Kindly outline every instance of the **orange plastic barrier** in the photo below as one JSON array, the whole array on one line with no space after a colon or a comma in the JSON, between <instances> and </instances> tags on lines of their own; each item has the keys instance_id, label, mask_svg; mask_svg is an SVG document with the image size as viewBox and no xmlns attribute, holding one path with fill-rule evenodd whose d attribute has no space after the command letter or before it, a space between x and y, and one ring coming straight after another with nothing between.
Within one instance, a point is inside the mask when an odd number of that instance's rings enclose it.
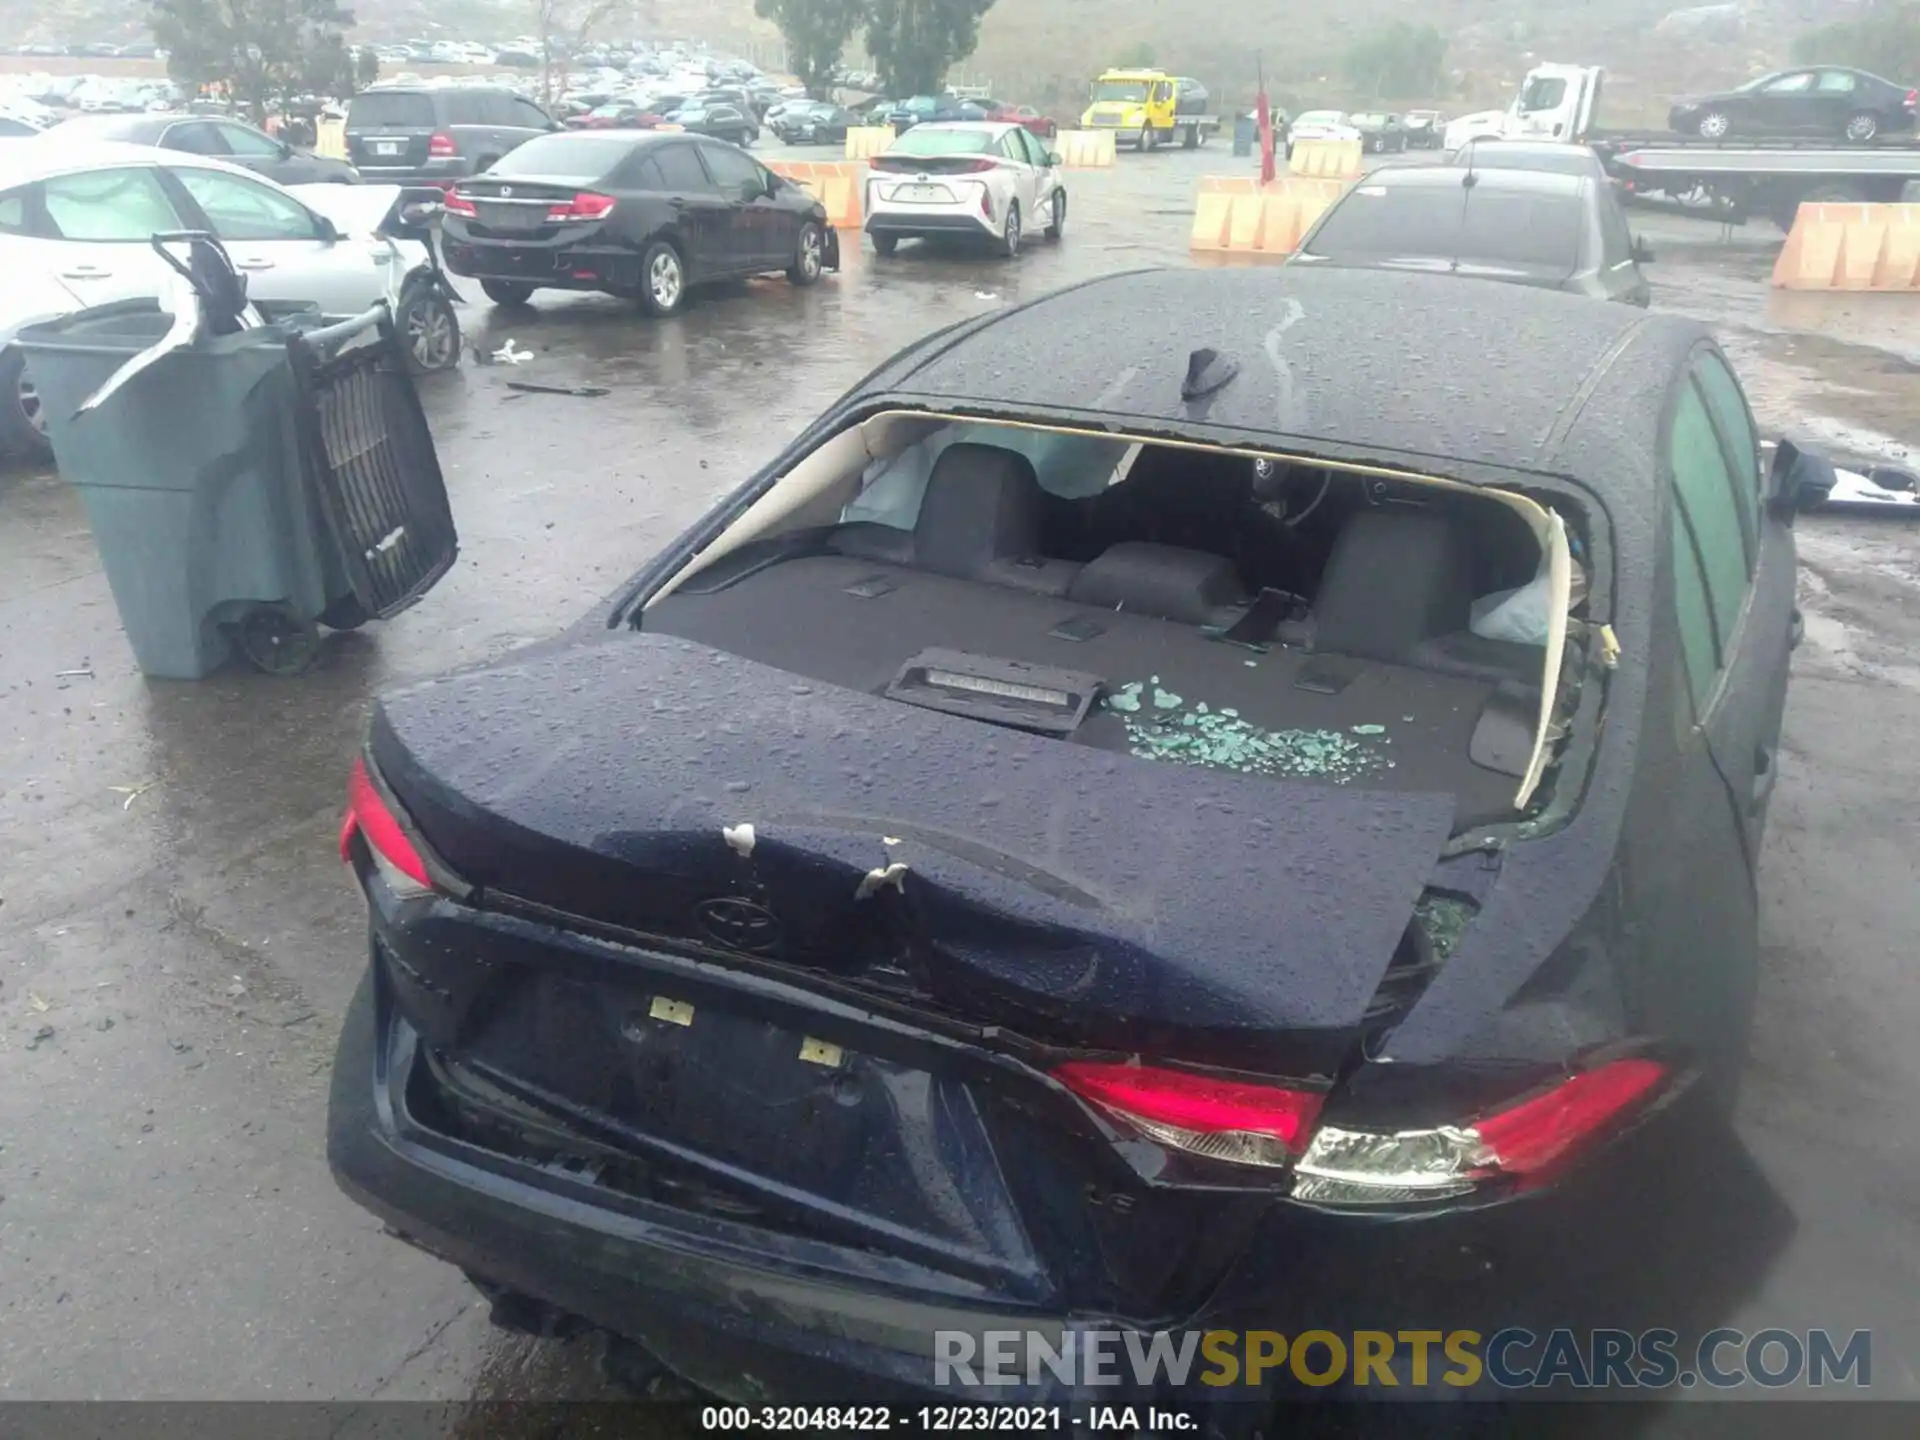
<instances>
[{"instance_id":1,"label":"orange plastic barrier","mask_svg":"<svg viewBox=\"0 0 1920 1440\"><path fill-rule=\"evenodd\" d=\"M1773 271L1773 286L1791 290L1895 293L1920 291L1920 203L1864 204L1802 203Z\"/></svg>"},{"instance_id":2,"label":"orange plastic barrier","mask_svg":"<svg viewBox=\"0 0 1920 1440\"><path fill-rule=\"evenodd\" d=\"M836 229L859 229L863 223L862 200L866 166L859 163L774 160L767 162L767 168L807 190L820 200L827 209L829 221Z\"/></svg>"},{"instance_id":3,"label":"orange plastic barrier","mask_svg":"<svg viewBox=\"0 0 1920 1440\"><path fill-rule=\"evenodd\" d=\"M854 126L848 128L844 148L845 158L850 161L863 160L882 153L891 146L896 134L890 125L877 126Z\"/></svg>"},{"instance_id":4,"label":"orange plastic barrier","mask_svg":"<svg viewBox=\"0 0 1920 1440\"><path fill-rule=\"evenodd\" d=\"M1190 248L1194 251L1284 256L1296 250L1303 236L1345 190L1339 181L1286 179L1262 189L1255 180L1243 186L1240 177L1203 177L1190 236Z\"/></svg>"},{"instance_id":5,"label":"orange plastic barrier","mask_svg":"<svg viewBox=\"0 0 1920 1440\"><path fill-rule=\"evenodd\" d=\"M1061 130L1055 137L1054 148L1060 153L1067 168L1107 168L1116 164L1115 132L1111 130Z\"/></svg>"},{"instance_id":6,"label":"orange plastic barrier","mask_svg":"<svg viewBox=\"0 0 1920 1440\"><path fill-rule=\"evenodd\" d=\"M1295 144L1288 163L1292 174L1303 177L1348 180L1358 178L1363 172L1364 161L1362 142L1356 141L1301 140Z\"/></svg>"}]
</instances>

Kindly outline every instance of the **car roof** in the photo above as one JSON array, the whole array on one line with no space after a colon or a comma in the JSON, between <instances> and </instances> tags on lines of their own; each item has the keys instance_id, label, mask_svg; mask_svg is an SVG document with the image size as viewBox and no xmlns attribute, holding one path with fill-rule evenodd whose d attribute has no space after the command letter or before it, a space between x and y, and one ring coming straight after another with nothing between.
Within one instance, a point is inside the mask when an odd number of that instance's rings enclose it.
<instances>
[{"instance_id":1,"label":"car roof","mask_svg":"<svg viewBox=\"0 0 1920 1440\"><path fill-rule=\"evenodd\" d=\"M174 123L219 118L184 114L75 114L58 123L68 136L87 134L105 137L152 133L158 134Z\"/></svg>"},{"instance_id":2,"label":"car roof","mask_svg":"<svg viewBox=\"0 0 1920 1440\"><path fill-rule=\"evenodd\" d=\"M1124 273L1075 286L936 336L875 376L876 388L943 408L1058 417L1134 429L1292 440L1313 453L1388 460L1397 455L1457 461L1456 473L1487 466L1537 473L1556 471L1555 457L1585 434L1596 474L1571 471L1589 482L1647 474L1645 465L1607 460L1608 449L1654 448L1658 426L1646 411L1659 404L1694 345L1712 337L1700 322L1540 288L1485 284L1465 296L1456 278L1389 271L1289 265L1276 269L1148 270ZM1202 402L1181 398L1190 352L1208 348L1239 362L1236 377Z\"/></svg>"},{"instance_id":3,"label":"car roof","mask_svg":"<svg viewBox=\"0 0 1920 1440\"><path fill-rule=\"evenodd\" d=\"M248 178L272 186L274 182L249 170L209 157L121 141L53 141L53 132L47 132L0 148L0 189L78 172L122 166L163 164L171 168L191 167L215 170Z\"/></svg>"},{"instance_id":4,"label":"car roof","mask_svg":"<svg viewBox=\"0 0 1920 1440\"><path fill-rule=\"evenodd\" d=\"M907 134L919 132L974 132L1000 134L1024 128L1012 122L983 120L979 121L956 121L924 122L913 127Z\"/></svg>"},{"instance_id":5,"label":"car roof","mask_svg":"<svg viewBox=\"0 0 1920 1440\"><path fill-rule=\"evenodd\" d=\"M1575 197L1584 194L1589 184L1589 177L1544 170L1501 167L1475 172L1472 178L1476 185L1490 189ZM1399 189L1437 189L1463 186L1467 179L1461 165L1422 165L1379 168L1369 173L1361 183L1368 187L1382 186Z\"/></svg>"}]
</instances>

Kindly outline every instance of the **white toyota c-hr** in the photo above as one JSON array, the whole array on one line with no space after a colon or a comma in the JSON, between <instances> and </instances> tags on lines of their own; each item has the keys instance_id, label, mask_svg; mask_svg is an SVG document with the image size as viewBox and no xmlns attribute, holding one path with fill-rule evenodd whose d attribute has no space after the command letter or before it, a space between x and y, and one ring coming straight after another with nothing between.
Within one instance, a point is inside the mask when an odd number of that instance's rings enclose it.
<instances>
[{"instance_id":1,"label":"white toyota c-hr","mask_svg":"<svg viewBox=\"0 0 1920 1440\"><path fill-rule=\"evenodd\" d=\"M887 151L872 160L865 196L866 230L880 256L892 255L901 239L970 235L985 238L1005 257L1017 255L1025 237L1038 230L1049 240L1059 239L1066 221L1067 197L1060 156L1019 124L992 122L939 122L919 124L898 137Z\"/></svg>"}]
</instances>

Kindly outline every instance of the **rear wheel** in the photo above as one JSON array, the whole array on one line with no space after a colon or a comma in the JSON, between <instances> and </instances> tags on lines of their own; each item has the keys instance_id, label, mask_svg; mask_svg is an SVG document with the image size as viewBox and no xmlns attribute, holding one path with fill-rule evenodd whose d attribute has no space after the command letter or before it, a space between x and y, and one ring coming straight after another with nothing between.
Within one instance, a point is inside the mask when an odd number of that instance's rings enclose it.
<instances>
[{"instance_id":1,"label":"rear wheel","mask_svg":"<svg viewBox=\"0 0 1920 1440\"><path fill-rule=\"evenodd\" d=\"M803 223L798 238L794 262L786 272L791 284L802 287L814 284L821 278L824 266L825 241L822 226L811 220Z\"/></svg>"},{"instance_id":2,"label":"rear wheel","mask_svg":"<svg viewBox=\"0 0 1920 1440\"><path fill-rule=\"evenodd\" d=\"M54 455L46 433L44 408L31 379L25 372L24 356L17 350L10 349L0 354L0 444L26 461L36 464L51 464Z\"/></svg>"},{"instance_id":3,"label":"rear wheel","mask_svg":"<svg viewBox=\"0 0 1920 1440\"><path fill-rule=\"evenodd\" d=\"M1850 142L1864 144L1877 139L1881 129L1880 117L1876 113L1869 111L1861 111L1849 117L1843 129L1843 137Z\"/></svg>"},{"instance_id":4,"label":"rear wheel","mask_svg":"<svg viewBox=\"0 0 1920 1440\"><path fill-rule=\"evenodd\" d=\"M1021 212L1017 202L1010 202L1001 234L996 247L1001 256L1008 259L1014 258L1018 255L1023 237Z\"/></svg>"},{"instance_id":5,"label":"rear wheel","mask_svg":"<svg viewBox=\"0 0 1920 1440\"><path fill-rule=\"evenodd\" d=\"M685 295L685 272L682 257L671 243L656 240L643 255L640 303L647 314L657 317L665 317L676 313L682 306Z\"/></svg>"},{"instance_id":6,"label":"rear wheel","mask_svg":"<svg viewBox=\"0 0 1920 1440\"><path fill-rule=\"evenodd\" d=\"M516 307L527 305L536 287L524 283L498 280L481 280L481 288L491 301L499 305Z\"/></svg>"},{"instance_id":7,"label":"rear wheel","mask_svg":"<svg viewBox=\"0 0 1920 1440\"><path fill-rule=\"evenodd\" d=\"M1190 150L1198 148L1200 141L1200 128L1196 125L1190 125L1184 128L1183 139L1183 147Z\"/></svg>"},{"instance_id":8,"label":"rear wheel","mask_svg":"<svg viewBox=\"0 0 1920 1440\"><path fill-rule=\"evenodd\" d=\"M883 257L889 257L895 255L899 242L899 236L883 233L873 233L871 237L876 253Z\"/></svg>"}]
</instances>

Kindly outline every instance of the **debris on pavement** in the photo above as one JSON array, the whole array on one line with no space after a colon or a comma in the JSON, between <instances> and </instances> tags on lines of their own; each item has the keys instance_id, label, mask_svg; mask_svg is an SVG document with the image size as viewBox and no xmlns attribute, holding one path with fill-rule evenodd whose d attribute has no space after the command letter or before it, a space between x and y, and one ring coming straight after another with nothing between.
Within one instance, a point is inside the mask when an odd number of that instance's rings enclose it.
<instances>
[{"instance_id":1,"label":"debris on pavement","mask_svg":"<svg viewBox=\"0 0 1920 1440\"><path fill-rule=\"evenodd\" d=\"M1848 509L1886 513L1920 514L1920 476L1891 466L1874 467L1864 474L1835 467L1835 484L1823 499L1821 508Z\"/></svg>"},{"instance_id":2,"label":"debris on pavement","mask_svg":"<svg viewBox=\"0 0 1920 1440\"><path fill-rule=\"evenodd\" d=\"M509 381L505 387L510 390L527 394L543 394L585 398L600 398L612 393L608 388L595 386L574 386L546 385L529 382Z\"/></svg>"},{"instance_id":3,"label":"debris on pavement","mask_svg":"<svg viewBox=\"0 0 1920 1440\"><path fill-rule=\"evenodd\" d=\"M55 678L95 678L95 673L90 666L82 666L82 667L58 671Z\"/></svg>"},{"instance_id":4,"label":"debris on pavement","mask_svg":"<svg viewBox=\"0 0 1920 1440\"><path fill-rule=\"evenodd\" d=\"M534 352L527 350L518 350L513 339L509 337L503 345L481 359L483 352L476 351L476 359L484 364L493 363L503 363L517 366L535 358Z\"/></svg>"},{"instance_id":5,"label":"debris on pavement","mask_svg":"<svg viewBox=\"0 0 1920 1440\"><path fill-rule=\"evenodd\" d=\"M28 1004L36 1013L47 1013L51 1008L49 1002L35 993L28 991Z\"/></svg>"},{"instance_id":6,"label":"debris on pavement","mask_svg":"<svg viewBox=\"0 0 1920 1440\"><path fill-rule=\"evenodd\" d=\"M162 782L158 778L136 786L116 786L108 787L114 792L124 796L123 811L130 810L132 805L137 798Z\"/></svg>"},{"instance_id":7,"label":"debris on pavement","mask_svg":"<svg viewBox=\"0 0 1920 1440\"><path fill-rule=\"evenodd\" d=\"M29 1051L36 1050L44 1043L53 1039L55 1035L55 1028L50 1025L42 1025L35 1032L24 1048Z\"/></svg>"}]
</instances>

